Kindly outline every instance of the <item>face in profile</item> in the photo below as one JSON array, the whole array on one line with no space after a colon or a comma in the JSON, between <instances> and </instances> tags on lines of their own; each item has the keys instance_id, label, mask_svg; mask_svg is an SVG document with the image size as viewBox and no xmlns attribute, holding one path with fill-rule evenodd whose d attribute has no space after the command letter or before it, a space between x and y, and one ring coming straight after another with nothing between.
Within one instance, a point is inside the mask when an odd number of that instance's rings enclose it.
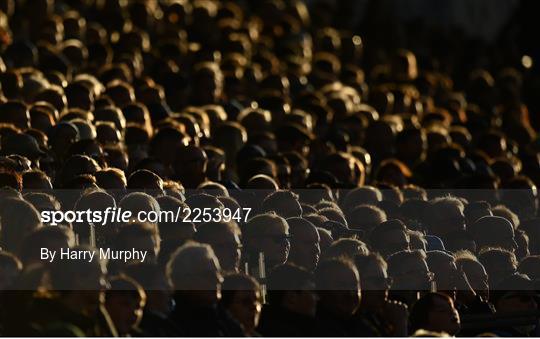
<instances>
[{"instance_id":1,"label":"face in profile","mask_svg":"<svg viewBox=\"0 0 540 339\"><path fill-rule=\"evenodd\" d=\"M277 221L268 224L266 233L262 236L261 243L261 249L264 253L267 264L271 266L279 265L285 263L288 257L290 249L290 237L288 227L283 223Z\"/></svg>"},{"instance_id":2,"label":"face in profile","mask_svg":"<svg viewBox=\"0 0 540 339\"><path fill-rule=\"evenodd\" d=\"M320 237L317 230L314 226L308 227L301 227L296 231L294 233L291 239L291 250L289 256L288 261L296 264L307 269L307 270L312 271L316 268L321 252L319 242L320 244Z\"/></svg>"},{"instance_id":3,"label":"face in profile","mask_svg":"<svg viewBox=\"0 0 540 339\"><path fill-rule=\"evenodd\" d=\"M356 312L360 305L361 295L359 277L355 271L344 265L337 265L328 268L325 273L330 280L326 285L323 290L319 290L320 301L322 306L329 312L334 314L335 316L346 319L350 317Z\"/></svg>"},{"instance_id":4,"label":"face in profile","mask_svg":"<svg viewBox=\"0 0 540 339\"><path fill-rule=\"evenodd\" d=\"M450 298L438 297L434 297L432 305L428 317L429 321L428 322L430 327L429 330L437 331L439 332L443 331L451 335L455 335L460 329L460 319L459 314L454 306L453 302Z\"/></svg>"},{"instance_id":5,"label":"face in profile","mask_svg":"<svg viewBox=\"0 0 540 339\"><path fill-rule=\"evenodd\" d=\"M231 314L243 327L247 333L251 333L258 326L260 315L262 309L261 296L260 291L251 289L253 290L242 290L236 291L231 304L228 306L228 310Z\"/></svg>"},{"instance_id":6,"label":"face in profile","mask_svg":"<svg viewBox=\"0 0 540 339\"><path fill-rule=\"evenodd\" d=\"M212 238L208 241L212 247L220 263L221 268L225 271L237 271L239 267L240 263L241 250L241 243L238 234L230 230L220 232L216 232Z\"/></svg>"},{"instance_id":7,"label":"face in profile","mask_svg":"<svg viewBox=\"0 0 540 339\"><path fill-rule=\"evenodd\" d=\"M108 297L106 303L106 308L114 323L116 328L121 335L126 335L139 324L142 318L145 301L140 296L136 296L131 294L124 293L120 293L116 295Z\"/></svg>"},{"instance_id":8,"label":"face in profile","mask_svg":"<svg viewBox=\"0 0 540 339\"><path fill-rule=\"evenodd\" d=\"M223 281L220 268L214 260L206 259L208 260L201 261L196 271L190 273L186 278L188 279L186 289L190 299L198 306L215 305L221 297L221 285Z\"/></svg>"}]
</instances>

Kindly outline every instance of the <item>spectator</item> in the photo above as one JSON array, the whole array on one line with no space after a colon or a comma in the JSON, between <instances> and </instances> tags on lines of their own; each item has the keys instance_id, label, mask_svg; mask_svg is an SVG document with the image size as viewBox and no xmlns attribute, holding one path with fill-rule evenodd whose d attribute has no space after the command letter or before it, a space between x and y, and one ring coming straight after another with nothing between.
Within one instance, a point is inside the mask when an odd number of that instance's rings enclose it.
<instances>
[{"instance_id":1,"label":"spectator","mask_svg":"<svg viewBox=\"0 0 540 339\"><path fill-rule=\"evenodd\" d=\"M287 221L291 235L291 247L287 262L303 267L312 272L317 266L321 254L319 233L315 226L312 223L305 219L299 218L289 218Z\"/></svg>"},{"instance_id":2,"label":"spectator","mask_svg":"<svg viewBox=\"0 0 540 339\"><path fill-rule=\"evenodd\" d=\"M372 253L370 254L363 254L355 256L355 264L358 269L362 269L360 280L362 288L362 296L360 308L358 313L359 317L359 321L367 321L371 327L376 329L377 335L384 336L399 336L406 335L408 330L407 325L408 312L407 308L404 304L389 299L388 296L389 289L392 284L392 280L387 273L387 264L379 254Z\"/></svg>"},{"instance_id":3,"label":"spectator","mask_svg":"<svg viewBox=\"0 0 540 339\"><path fill-rule=\"evenodd\" d=\"M418 250L412 251L404 251L398 252L392 255L387 259L388 267L388 273L393 280L391 291L391 295L393 299L403 302L408 305L410 305L419 298L419 295L432 290L432 286L434 281L434 273L429 270L426 260L426 254Z\"/></svg>"},{"instance_id":4,"label":"spectator","mask_svg":"<svg viewBox=\"0 0 540 339\"><path fill-rule=\"evenodd\" d=\"M12 286L21 271L23 266L19 259L11 253L7 252L0 252L0 277L2 277L0 283L0 291L3 291Z\"/></svg>"},{"instance_id":5,"label":"spectator","mask_svg":"<svg viewBox=\"0 0 540 339\"><path fill-rule=\"evenodd\" d=\"M229 222L212 222L200 225L197 229L195 236L195 240L201 243L209 244L213 249L222 269L227 272L238 272L240 265L241 234L240 229L234 220Z\"/></svg>"},{"instance_id":6,"label":"spectator","mask_svg":"<svg viewBox=\"0 0 540 339\"><path fill-rule=\"evenodd\" d=\"M464 250L465 251L459 251L455 253L456 263L459 270L463 271L466 275L468 281L471 285L477 295L481 296L485 301L489 300L489 290L488 275L485 268L482 264L474 254L468 251Z\"/></svg>"},{"instance_id":7,"label":"spectator","mask_svg":"<svg viewBox=\"0 0 540 339\"><path fill-rule=\"evenodd\" d=\"M163 269L155 263L135 263L127 266L122 273L134 279L144 290L146 297L146 302L144 306L144 311L139 326L140 329L143 333L162 336L169 335L175 335L181 330L168 319L169 314L171 313L173 304L172 299L172 289Z\"/></svg>"},{"instance_id":8,"label":"spectator","mask_svg":"<svg viewBox=\"0 0 540 339\"><path fill-rule=\"evenodd\" d=\"M536 258L540 251L537 187L540 183L539 143L540 117L538 51L534 45L538 10L528 1L508 1L488 8L485 0L461 6L455 1L432 7L419 0L405 9L396 1L147 1L1 0L0 15L0 247L10 253L0 275L0 334L17 336L150 335L156 336L281 335L419 336L437 330L457 334L450 305L442 295L430 296L411 319L427 328L406 333L407 310L398 300L409 306L435 289L454 297L455 307L465 317L487 316L486 329L500 335L535 335L531 327L504 326L499 320L514 310L535 310L534 294L509 285L528 286L532 283L515 272L536 277ZM94 251L74 244L108 249L149 251L144 263L109 260L108 277L126 274L136 281L114 277L132 291L108 290L108 305L103 304L103 264L42 261L39 249ZM115 220L103 225L80 219L54 226L40 222L41 211L59 212L133 212L129 224ZM245 291L224 290L220 301L221 272L233 273L231 285ZM261 325L257 326L258 286L252 279L258 280L264 310ZM147 296L140 323L132 314L143 299L139 283ZM158 214L162 219L148 224L139 212ZM199 210L213 220L201 223L194 219ZM497 322L488 317L495 310L488 297L499 307ZM314 293L312 271L320 291L320 301ZM459 335L477 335L464 329ZM232 211L232 222L223 214Z\"/></svg>"},{"instance_id":9,"label":"spectator","mask_svg":"<svg viewBox=\"0 0 540 339\"><path fill-rule=\"evenodd\" d=\"M290 242L289 227L285 219L275 214L268 213L259 215L250 219L244 228L243 236L246 249L245 253L247 258L243 259L248 262L249 266L258 268L259 253L263 253L266 267L270 269L278 265L285 263L288 257L290 250Z\"/></svg>"},{"instance_id":10,"label":"spectator","mask_svg":"<svg viewBox=\"0 0 540 339\"><path fill-rule=\"evenodd\" d=\"M480 250L485 247L501 247L507 250L514 252L518 247L514 237L514 231L512 225L508 220L501 217L487 216L479 219L470 227L470 231L474 238L478 249Z\"/></svg>"},{"instance_id":11,"label":"spectator","mask_svg":"<svg viewBox=\"0 0 540 339\"><path fill-rule=\"evenodd\" d=\"M315 318L317 303L317 296L315 290L315 284L312 275L304 269L291 264L285 264L275 268L268 277L268 304L263 307L260 323L257 330L264 336L274 337L275 336L297 336L312 333L317 334L317 325Z\"/></svg>"},{"instance_id":12,"label":"spectator","mask_svg":"<svg viewBox=\"0 0 540 339\"><path fill-rule=\"evenodd\" d=\"M258 333L254 331L258 327L262 307L261 300L262 299L260 286L254 278L243 274L232 274L225 277L222 286L222 297L219 304L224 308L239 322L243 329L245 334L249 336L253 336Z\"/></svg>"},{"instance_id":13,"label":"spectator","mask_svg":"<svg viewBox=\"0 0 540 339\"><path fill-rule=\"evenodd\" d=\"M315 274L315 282L319 297L317 308L317 321L321 328L319 333L324 335L332 333L340 333L345 336L358 335L367 332L363 324L357 324L354 320L353 316L360 306L361 296L360 284L358 271L351 262L345 259L336 259L334 258L320 263Z\"/></svg>"},{"instance_id":14,"label":"spectator","mask_svg":"<svg viewBox=\"0 0 540 339\"><path fill-rule=\"evenodd\" d=\"M244 334L239 325L226 313L219 310L217 306L223 279L219 263L210 246L196 243L187 243L181 247L173 254L167 266L167 274L175 291L175 300L177 306L171 315L171 320L179 326L188 335L211 336L236 335L240 336Z\"/></svg>"},{"instance_id":15,"label":"spectator","mask_svg":"<svg viewBox=\"0 0 540 339\"><path fill-rule=\"evenodd\" d=\"M427 229L430 234L444 238L451 232L463 230L465 227L464 207L462 202L458 199L454 197L444 197L432 201L432 206L428 215L428 225Z\"/></svg>"},{"instance_id":16,"label":"spectator","mask_svg":"<svg viewBox=\"0 0 540 339\"><path fill-rule=\"evenodd\" d=\"M415 332L420 329L437 332L445 332L451 335L456 335L460 329L460 317L451 298L445 294L435 293L429 293L420 299L412 306L410 314L411 332Z\"/></svg>"},{"instance_id":17,"label":"spectator","mask_svg":"<svg viewBox=\"0 0 540 339\"><path fill-rule=\"evenodd\" d=\"M383 257L388 257L393 254L402 251L410 250L410 240L407 228L400 220L395 219L393 220L389 220L378 225L370 234L370 242L374 250L378 251Z\"/></svg>"},{"instance_id":18,"label":"spectator","mask_svg":"<svg viewBox=\"0 0 540 339\"><path fill-rule=\"evenodd\" d=\"M520 274L516 274L505 278L498 283L491 298L497 310L501 314L511 314L517 312L523 312L538 310L537 296L534 290L534 284L527 276ZM530 336L536 327L536 323L531 325L515 326L498 329L495 333L499 333L502 335L515 335L513 336L523 335Z\"/></svg>"},{"instance_id":19,"label":"spectator","mask_svg":"<svg viewBox=\"0 0 540 339\"><path fill-rule=\"evenodd\" d=\"M514 253L502 248L486 248L479 252L478 258L485 268L488 274L490 286L495 286L508 276L513 275L516 271L518 263Z\"/></svg>"},{"instance_id":20,"label":"spectator","mask_svg":"<svg viewBox=\"0 0 540 339\"><path fill-rule=\"evenodd\" d=\"M117 276L110 279L111 288L105 292L105 306L120 336L128 336L133 334L139 332L138 326L142 318L143 310L146 300L146 296L142 287L134 280L126 276Z\"/></svg>"}]
</instances>

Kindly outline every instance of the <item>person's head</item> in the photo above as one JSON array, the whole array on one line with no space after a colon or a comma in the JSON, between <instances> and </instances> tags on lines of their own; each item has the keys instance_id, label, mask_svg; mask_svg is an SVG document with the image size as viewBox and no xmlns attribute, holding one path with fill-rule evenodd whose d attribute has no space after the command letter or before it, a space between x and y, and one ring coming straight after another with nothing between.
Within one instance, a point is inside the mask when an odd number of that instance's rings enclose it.
<instances>
[{"instance_id":1,"label":"person's head","mask_svg":"<svg viewBox=\"0 0 540 339\"><path fill-rule=\"evenodd\" d=\"M521 259L526 257L530 255L530 251L529 247L530 239L526 232L520 229L519 229L515 231L515 241L517 245L517 247L515 251L515 253L518 259Z\"/></svg>"},{"instance_id":2,"label":"person's head","mask_svg":"<svg viewBox=\"0 0 540 339\"><path fill-rule=\"evenodd\" d=\"M220 222L212 222L199 225L195 234L195 240L201 243L209 244L212 248L220 264L221 270L234 272L238 271L240 263L241 233L239 226L233 221L226 222L222 221Z\"/></svg>"},{"instance_id":3,"label":"person's head","mask_svg":"<svg viewBox=\"0 0 540 339\"><path fill-rule=\"evenodd\" d=\"M409 250L410 246L410 239L407 232L407 228L399 219L392 219L384 222L375 227L372 231L369 237L369 242L373 249L385 257L387 257L397 252Z\"/></svg>"},{"instance_id":4,"label":"person's head","mask_svg":"<svg viewBox=\"0 0 540 339\"><path fill-rule=\"evenodd\" d=\"M178 297L180 297L182 303L181 307L191 306L196 307L206 307L215 305L218 301L221 295L221 286L223 279L219 262L214 253L210 245L202 244L194 242L188 242L175 251L167 264L167 275Z\"/></svg>"},{"instance_id":5,"label":"person's head","mask_svg":"<svg viewBox=\"0 0 540 339\"><path fill-rule=\"evenodd\" d=\"M502 217L510 221L514 229L518 229L520 225L520 221L519 216L508 208L507 206L503 205L497 205L491 209L494 216L497 216Z\"/></svg>"},{"instance_id":6,"label":"person's head","mask_svg":"<svg viewBox=\"0 0 540 339\"><path fill-rule=\"evenodd\" d=\"M146 293L146 299L145 310L151 311L163 314L168 314L172 309L171 304L172 289L170 284L166 277L164 268L155 263L147 262L143 262L141 263L134 263L129 265L123 269L122 273L132 278L140 284Z\"/></svg>"},{"instance_id":7,"label":"person's head","mask_svg":"<svg viewBox=\"0 0 540 339\"><path fill-rule=\"evenodd\" d=\"M305 219L297 217L287 219L291 236L291 247L288 259L287 261L289 262L305 268L309 271L313 271L317 266L321 252L319 242L320 244L320 237L316 227L309 221Z\"/></svg>"},{"instance_id":8,"label":"person's head","mask_svg":"<svg viewBox=\"0 0 540 339\"><path fill-rule=\"evenodd\" d=\"M427 251L427 261L429 269L435 274L435 281L437 284L437 290L454 298L456 289L458 288L458 276L459 272L456 265L455 258L451 255L442 251Z\"/></svg>"},{"instance_id":9,"label":"person's head","mask_svg":"<svg viewBox=\"0 0 540 339\"><path fill-rule=\"evenodd\" d=\"M347 212L351 211L358 206L366 204L376 206L383 198L381 191L377 188L372 186L364 186L362 187L356 188L348 192L345 196L342 206L343 210Z\"/></svg>"},{"instance_id":10,"label":"person's head","mask_svg":"<svg viewBox=\"0 0 540 339\"><path fill-rule=\"evenodd\" d=\"M361 230L365 232L366 234L370 232L380 224L387 221L387 216L385 212L377 206L363 204L356 207L346 214L348 224L351 229Z\"/></svg>"},{"instance_id":11,"label":"person's head","mask_svg":"<svg viewBox=\"0 0 540 339\"><path fill-rule=\"evenodd\" d=\"M441 237L443 237L449 233L454 231L463 230L465 226L464 207L462 202L458 199L454 197L443 197L435 199L431 202L431 206L429 207L427 212L428 222L427 228L429 233Z\"/></svg>"},{"instance_id":12,"label":"person's head","mask_svg":"<svg viewBox=\"0 0 540 339\"><path fill-rule=\"evenodd\" d=\"M537 195L537 188L534 182L529 178L523 175L517 175L502 185L501 196L501 200L503 204L519 215L522 219L535 218L538 207ZM538 161L532 160L536 163ZM537 164L532 166L538 166Z\"/></svg>"},{"instance_id":13,"label":"person's head","mask_svg":"<svg viewBox=\"0 0 540 339\"><path fill-rule=\"evenodd\" d=\"M182 146L177 149L175 160L174 159L173 168L176 178L180 180L184 187L189 188L195 188L205 180L208 159L206 154L202 148L195 146Z\"/></svg>"},{"instance_id":14,"label":"person's head","mask_svg":"<svg viewBox=\"0 0 540 339\"><path fill-rule=\"evenodd\" d=\"M480 251L478 257L479 260L486 269L489 279L489 286L494 287L501 281L507 277L515 273L517 268L517 260L514 253L505 249L499 248L491 248L487 247Z\"/></svg>"},{"instance_id":15,"label":"person's head","mask_svg":"<svg viewBox=\"0 0 540 339\"><path fill-rule=\"evenodd\" d=\"M407 234L408 233L410 241L410 249L416 249L426 251L427 249L427 242L425 234L420 231L412 230L408 230Z\"/></svg>"},{"instance_id":16,"label":"person's head","mask_svg":"<svg viewBox=\"0 0 540 339\"><path fill-rule=\"evenodd\" d=\"M473 253L466 250L462 250L455 253L456 265L460 271L464 272L466 276L468 281L476 294L481 296L484 300L488 300L489 296L489 288L488 275L483 265Z\"/></svg>"},{"instance_id":17,"label":"person's head","mask_svg":"<svg viewBox=\"0 0 540 339\"><path fill-rule=\"evenodd\" d=\"M149 195L145 193L141 192L132 192L123 197L121 201L120 199L119 206L125 211L130 211L135 218L140 212L148 213L153 212L159 212L160 210L159 204L156 199Z\"/></svg>"},{"instance_id":18,"label":"person's head","mask_svg":"<svg viewBox=\"0 0 540 339\"><path fill-rule=\"evenodd\" d=\"M334 240L331 231L319 226L317 228L319 234L320 240L319 246L320 246L322 256L329 249L332 244Z\"/></svg>"},{"instance_id":19,"label":"person's head","mask_svg":"<svg viewBox=\"0 0 540 339\"><path fill-rule=\"evenodd\" d=\"M51 290L57 293L62 304L72 311L83 314L90 317L95 317L99 306L104 302L104 291L106 286L105 275L105 265L99 257L99 252L98 257L93 260L55 260L47 267L50 280L50 286ZM92 251L97 254L97 249L81 246L76 246L71 249L74 251Z\"/></svg>"},{"instance_id":20,"label":"person's head","mask_svg":"<svg viewBox=\"0 0 540 339\"><path fill-rule=\"evenodd\" d=\"M196 231L193 223L185 222L181 220L174 222L174 220L161 220L158 225L160 236L163 241L173 244L182 244L193 237ZM156 199L159 204L160 210L164 213L175 214L180 210L181 212L187 210L187 205L179 199L169 195L157 197Z\"/></svg>"},{"instance_id":21,"label":"person's head","mask_svg":"<svg viewBox=\"0 0 540 339\"><path fill-rule=\"evenodd\" d=\"M143 311L146 301L146 293L140 284L132 278L124 275L120 275L109 278L110 288L105 293L105 306L119 334L123 336L130 334L130 332L136 329L142 319Z\"/></svg>"},{"instance_id":22,"label":"person's head","mask_svg":"<svg viewBox=\"0 0 540 339\"><path fill-rule=\"evenodd\" d=\"M30 116L28 108L23 102L17 101L10 101L0 104L0 121L12 124L16 127L22 129L30 128L29 127Z\"/></svg>"},{"instance_id":23,"label":"person's head","mask_svg":"<svg viewBox=\"0 0 540 339\"><path fill-rule=\"evenodd\" d=\"M489 203L485 201L475 201L477 202L472 202L466 205L464 209L464 217L465 215L467 225L471 225L477 220L485 216L492 216L493 214L492 209Z\"/></svg>"},{"instance_id":24,"label":"person's head","mask_svg":"<svg viewBox=\"0 0 540 339\"><path fill-rule=\"evenodd\" d=\"M315 316L317 304L317 296L315 292L315 285L313 275L305 269L292 264L287 263L276 267L268 277L268 292L267 299L268 303L274 307L284 309L294 313L310 316Z\"/></svg>"},{"instance_id":25,"label":"person's head","mask_svg":"<svg viewBox=\"0 0 540 339\"><path fill-rule=\"evenodd\" d=\"M21 272L23 267L21 262L14 254L4 251L0 251L0 291L3 291L8 288L14 283Z\"/></svg>"},{"instance_id":26,"label":"person's head","mask_svg":"<svg viewBox=\"0 0 540 339\"><path fill-rule=\"evenodd\" d=\"M275 192L271 193L264 199L261 206L261 210L264 212L269 212L273 211L278 215L284 218L301 217L302 213L302 209L298 200L298 195L290 191L286 190L280 190Z\"/></svg>"},{"instance_id":27,"label":"person's head","mask_svg":"<svg viewBox=\"0 0 540 339\"><path fill-rule=\"evenodd\" d=\"M223 89L223 75L218 65L212 62L204 62L195 65L195 71L192 78L193 84L192 99L195 104L216 104L221 97Z\"/></svg>"},{"instance_id":28,"label":"person's head","mask_svg":"<svg viewBox=\"0 0 540 339\"><path fill-rule=\"evenodd\" d=\"M392 279L387 275L387 263L378 253L370 253L368 254L359 254L354 257L355 265L360 273L360 281L362 288L362 306L369 310L378 310L383 306L387 299L388 295L388 291L392 283Z\"/></svg>"},{"instance_id":29,"label":"person's head","mask_svg":"<svg viewBox=\"0 0 540 339\"><path fill-rule=\"evenodd\" d=\"M186 198L185 203L192 209L190 210L207 208L214 209L223 209L224 207L223 203L216 197L212 195L205 193L198 193L191 195Z\"/></svg>"},{"instance_id":30,"label":"person's head","mask_svg":"<svg viewBox=\"0 0 540 339\"><path fill-rule=\"evenodd\" d=\"M21 191L22 189L22 178L20 174L16 171L11 169L4 168L0 168L0 187L8 187L17 191Z\"/></svg>"},{"instance_id":31,"label":"person's head","mask_svg":"<svg viewBox=\"0 0 540 339\"><path fill-rule=\"evenodd\" d=\"M406 185L409 179L412 175L412 173L408 166L399 160L391 158L383 160L377 169L375 175L375 179L379 182L388 184L393 185L397 187L402 187Z\"/></svg>"},{"instance_id":32,"label":"person's head","mask_svg":"<svg viewBox=\"0 0 540 339\"><path fill-rule=\"evenodd\" d=\"M338 318L344 319L348 319L356 312L360 305L361 298L360 279L358 271L351 261L344 259L333 258L321 262L315 272L315 282L319 297L318 307L322 308L327 312Z\"/></svg>"},{"instance_id":33,"label":"person's head","mask_svg":"<svg viewBox=\"0 0 540 339\"><path fill-rule=\"evenodd\" d=\"M232 316L236 320L240 323L248 335L253 333L258 324L262 306L261 288L258 282L252 277L248 275L240 273L236 273L225 276L222 285L222 296L220 303Z\"/></svg>"},{"instance_id":34,"label":"person's head","mask_svg":"<svg viewBox=\"0 0 540 339\"><path fill-rule=\"evenodd\" d=\"M127 189L136 190L141 190L150 194L150 195L157 196L163 194L163 180L156 174L150 171L145 169L141 169L136 171L131 174L127 180Z\"/></svg>"},{"instance_id":35,"label":"person's head","mask_svg":"<svg viewBox=\"0 0 540 339\"><path fill-rule=\"evenodd\" d=\"M352 260L358 255L367 255L369 252L368 246L360 240L348 238L342 238L333 242L326 250L324 254L324 258L346 258Z\"/></svg>"},{"instance_id":36,"label":"person's head","mask_svg":"<svg viewBox=\"0 0 540 339\"><path fill-rule=\"evenodd\" d=\"M425 252L418 250L414 250L412 251L404 251L398 252L392 255L387 259L388 269L388 273L393 280L392 290L398 291L419 291L421 292L430 290L432 281L434 280L434 273L430 271L426 261L427 258Z\"/></svg>"},{"instance_id":37,"label":"person's head","mask_svg":"<svg viewBox=\"0 0 540 339\"><path fill-rule=\"evenodd\" d=\"M321 162L320 169L331 173L343 184L354 187L363 185L365 177L365 168L361 162L353 156L342 152L338 152L326 156Z\"/></svg>"},{"instance_id":38,"label":"person's head","mask_svg":"<svg viewBox=\"0 0 540 339\"><path fill-rule=\"evenodd\" d=\"M522 274L515 274L502 279L492 290L491 297L491 301L495 307L497 313L502 315L509 314L533 312L538 310L538 296L536 291L535 284L530 278ZM524 325L513 327L519 332L526 336L530 334L535 328L535 325Z\"/></svg>"},{"instance_id":39,"label":"person's head","mask_svg":"<svg viewBox=\"0 0 540 339\"><path fill-rule=\"evenodd\" d=\"M458 312L455 307L452 299L446 295L441 293L429 293L424 296L414 303L410 311L409 320L410 322L411 332L415 332L420 329L437 332L445 332L451 335L455 335L460 331L461 327L460 317Z\"/></svg>"},{"instance_id":40,"label":"person's head","mask_svg":"<svg viewBox=\"0 0 540 339\"><path fill-rule=\"evenodd\" d=\"M38 170L31 170L22 174L23 184L23 190L47 190L52 189L51 179L45 172Z\"/></svg>"},{"instance_id":41,"label":"person's head","mask_svg":"<svg viewBox=\"0 0 540 339\"><path fill-rule=\"evenodd\" d=\"M521 260L518 267L518 272L526 275L533 280L540 280L540 256L538 255L532 255L534 256L529 256Z\"/></svg>"},{"instance_id":42,"label":"person's head","mask_svg":"<svg viewBox=\"0 0 540 339\"><path fill-rule=\"evenodd\" d=\"M248 179L248 180L245 186L248 189L269 190L268 191L272 192L273 191L277 191L279 187L276 181L276 180L269 176L264 174L258 174Z\"/></svg>"},{"instance_id":43,"label":"person's head","mask_svg":"<svg viewBox=\"0 0 540 339\"><path fill-rule=\"evenodd\" d=\"M289 227L286 220L276 214L270 213L264 213L256 216L250 219L243 228L243 239L248 255L253 255L257 256L260 252L264 253L267 266L272 267L285 263L288 257L290 250L290 240Z\"/></svg>"},{"instance_id":44,"label":"person's head","mask_svg":"<svg viewBox=\"0 0 540 339\"><path fill-rule=\"evenodd\" d=\"M35 230L24 238L21 248L19 256L25 267L28 267L29 265L42 262L41 256L41 252L44 247L51 251L56 251L74 246L75 244L75 238L72 230L63 226L52 227L54 226L46 226Z\"/></svg>"},{"instance_id":45,"label":"person's head","mask_svg":"<svg viewBox=\"0 0 540 339\"><path fill-rule=\"evenodd\" d=\"M217 197L229 197L229 193L226 187L223 185L217 182L210 181L206 181L199 185L198 190L201 190L203 193L211 195Z\"/></svg>"},{"instance_id":46,"label":"person's head","mask_svg":"<svg viewBox=\"0 0 540 339\"><path fill-rule=\"evenodd\" d=\"M187 145L188 140L188 136L178 128L170 127L165 127L158 130L157 132L152 138L149 144L150 154L154 157L161 161L164 165L169 166L173 164L175 156L174 152L171 152L171 150Z\"/></svg>"},{"instance_id":47,"label":"person's head","mask_svg":"<svg viewBox=\"0 0 540 339\"><path fill-rule=\"evenodd\" d=\"M114 238L112 247L116 250L130 250L135 249L139 251L145 251L147 254L145 261L151 261L155 260L158 254L160 246L160 239L157 227L153 224L141 222L134 222L123 225L119 228L118 232Z\"/></svg>"},{"instance_id":48,"label":"person's head","mask_svg":"<svg viewBox=\"0 0 540 339\"><path fill-rule=\"evenodd\" d=\"M67 159L60 173L57 177L58 184L66 186L74 179L78 176L86 174L92 175L101 169L97 162L93 159L85 155L73 155Z\"/></svg>"},{"instance_id":49,"label":"person's head","mask_svg":"<svg viewBox=\"0 0 540 339\"><path fill-rule=\"evenodd\" d=\"M63 158L66 154L71 144L75 143L79 138L79 131L75 124L68 122L63 121L57 124L50 128L48 132L49 144L51 147L51 149L58 157Z\"/></svg>"},{"instance_id":50,"label":"person's head","mask_svg":"<svg viewBox=\"0 0 540 339\"><path fill-rule=\"evenodd\" d=\"M317 206L319 215L324 217L330 222L338 224L344 226L340 228L348 228L346 218L342 211L337 206L319 207ZM349 234L345 234L341 232L337 233L334 229L331 229L333 237L337 239L344 236L349 236Z\"/></svg>"},{"instance_id":51,"label":"person's head","mask_svg":"<svg viewBox=\"0 0 540 339\"><path fill-rule=\"evenodd\" d=\"M474 239L479 250L485 247L500 247L514 252L518 247L515 239L514 229L509 221L503 217L493 216L486 216L479 219L469 227L470 232Z\"/></svg>"},{"instance_id":52,"label":"person's head","mask_svg":"<svg viewBox=\"0 0 540 339\"><path fill-rule=\"evenodd\" d=\"M19 251L25 236L42 226L40 216L35 207L30 203L24 200L15 198L7 198L2 200L0 207L0 244L3 249L17 254Z\"/></svg>"},{"instance_id":53,"label":"person's head","mask_svg":"<svg viewBox=\"0 0 540 339\"><path fill-rule=\"evenodd\" d=\"M24 195L24 199L33 205L40 213L44 211L56 211L60 210L61 205L57 198L51 194L36 192L31 192Z\"/></svg>"},{"instance_id":54,"label":"person's head","mask_svg":"<svg viewBox=\"0 0 540 339\"><path fill-rule=\"evenodd\" d=\"M426 134L424 130L419 128L408 128L399 133L396 138L396 154L397 158L404 162L409 166L414 165L425 158L425 154L427 149L427 138Z\"/></svg>"},{"instance_id":55,"label":"person's head","mask_svg":"<svg viewBox=\"0 0 540 339\"><path fill-rule=\"evenodd\" d=\"M111 190L117 192L123 192L126 188L127 184L127 180L123 171L117 168L109 167L110 168L100 170L95 173L96 182L99 187L107 190Z\"/></svg>"}]
</instances>

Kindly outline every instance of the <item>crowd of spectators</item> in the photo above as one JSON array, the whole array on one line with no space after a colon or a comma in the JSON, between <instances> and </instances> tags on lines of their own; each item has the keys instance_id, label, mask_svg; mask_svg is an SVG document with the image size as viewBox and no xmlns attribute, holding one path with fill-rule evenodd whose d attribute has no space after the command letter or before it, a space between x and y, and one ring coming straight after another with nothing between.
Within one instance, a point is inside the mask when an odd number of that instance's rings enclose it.
<instances>
[{"instance_id":1,"label":"crowd of spectators","mask_svg":"<svg viewBox=\"0 0 540 339\"><path fill-rule=\"evenodd\" d=\"M540 228L537 187L540 182L538 91L540 84L534 58L522 54L512 26L493 45L471 40L458 31L425 27L419 22L399 26L377 1L370 1L365 20L352 28L346 1L256 0L0 0L0 336L417 336L462 335L539 336ZM104 211L108 208L153 212L202 209L240 211L237 219L206 222L167 221L94 224L86 221L53 226L41 221L41 211ZM88 251L97 248L148 251L145 261L41 260L41 248Z\"/></svg>"}]
</instances>

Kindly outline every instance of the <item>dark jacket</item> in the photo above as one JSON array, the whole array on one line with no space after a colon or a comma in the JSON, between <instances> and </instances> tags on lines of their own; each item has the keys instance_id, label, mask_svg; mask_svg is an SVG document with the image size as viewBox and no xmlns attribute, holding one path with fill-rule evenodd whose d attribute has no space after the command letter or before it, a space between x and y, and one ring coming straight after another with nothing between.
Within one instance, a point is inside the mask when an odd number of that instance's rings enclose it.
<instances>
[{"instance_id":1,"label":"dark jacket","mask_svg":"<svg viewBox=\"0 0 540 339\"><path fill-rule=\"evenodd\" d=\"M240 325L224 310L219 307L194 307L186 304L181 301L177 301L177 306L169 318L175 326L179 328L182 333L178 333L177 336L181 335L191 337L228 337L232 336L237 337L243 337L245 334Z\"/></svg>"},{"instance_id":2,"label":"dark jacket","mask_svg":"<svg viewBox=\"0 0 540 339\"><path fill-rule=\"evenodd\" d=\"M318 336L325 337L372 337L377 336L377 332L375 331L361 318L353 316L347 319L337 317L331 313L322 308L318 308L316 318L318 324L319 330Z\"/></svg>"},{"instance_id":3,"label":"dark jacket","mask_svg":"<svg viewBox=\"0 0 540 339\"><path fill-rule=\"evenodd\" d=\"M264 337L311 337L319 335L315 318L290 311L281 307L269 305L265 305L262 310L259 325L256 331Z\"/></svg>"},{"instance_id":4,"label":"dark jacket","mask_svg":"<svg viewBox=\"0 0 540 339\"><path fill-rule=\"evenodd\" d=\"M143 331L145 335L155 337L164 337L183 336L183 332L181 328L175 325L167 316L153 312L145 309L139 328Z\"/></svg>"}]
</instances>

